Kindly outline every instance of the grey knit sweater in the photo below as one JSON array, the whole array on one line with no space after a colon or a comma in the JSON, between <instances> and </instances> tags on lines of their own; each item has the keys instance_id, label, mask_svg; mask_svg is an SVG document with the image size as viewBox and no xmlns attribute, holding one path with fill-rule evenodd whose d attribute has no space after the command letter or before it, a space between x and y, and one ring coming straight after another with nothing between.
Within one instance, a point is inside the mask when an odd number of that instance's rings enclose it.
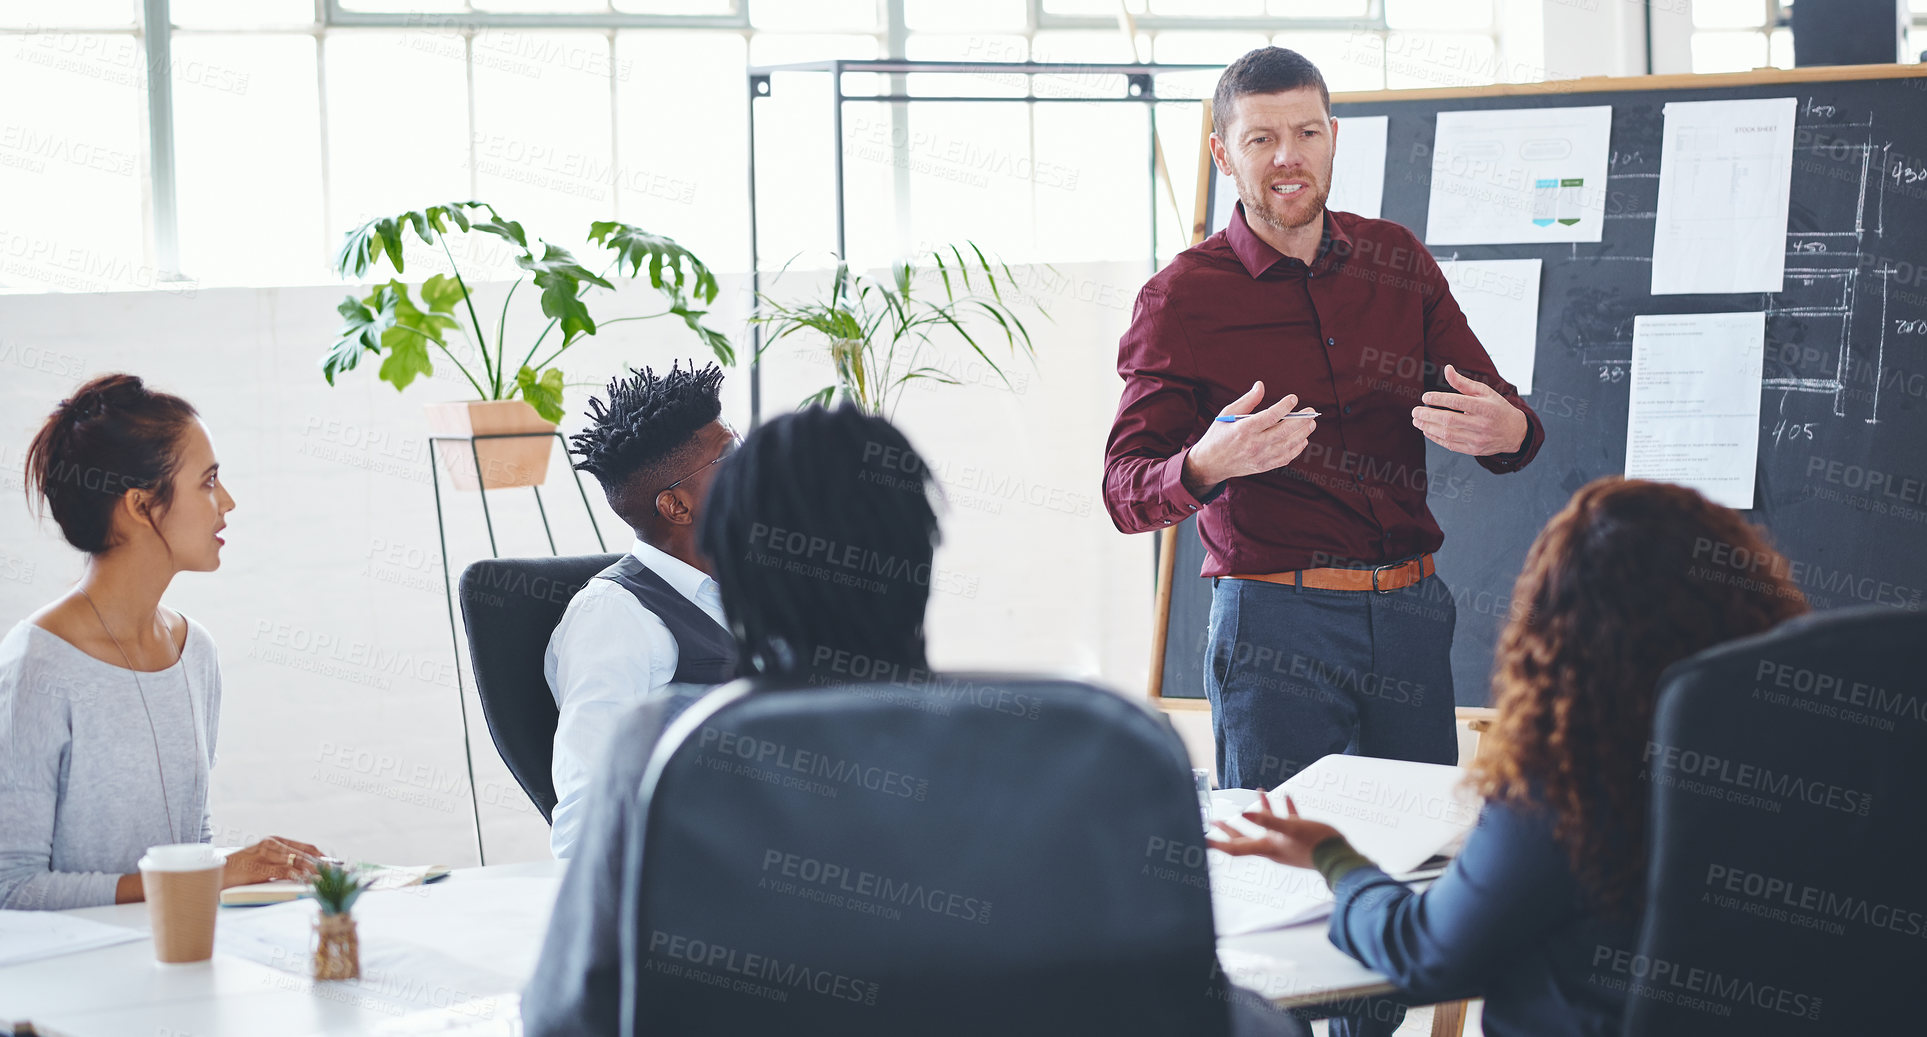
<instances>
[{"instance_id":1,"label":"grey knit sweater","mask_svg":"<svg viewBox=\"0 0 1927 1037\"><path fill-rule=\"evenodd\" d=\"M158 844L211 841L207 801L221 691L216 649L206 630L190 619L182 660L165 670L137 674L93 657L46 630L23 620L0 641L0 909L62 909L113 904L118 876L133 872L147 847Z\"/></svg>"}]
</instances>

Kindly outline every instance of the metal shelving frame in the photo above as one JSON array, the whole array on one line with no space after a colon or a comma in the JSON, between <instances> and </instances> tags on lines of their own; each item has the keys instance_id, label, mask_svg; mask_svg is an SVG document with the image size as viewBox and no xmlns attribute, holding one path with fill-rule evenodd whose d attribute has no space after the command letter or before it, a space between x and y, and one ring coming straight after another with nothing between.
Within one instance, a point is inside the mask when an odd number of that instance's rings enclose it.
<instances>
[{"instance_id":1,"label":"metal shelving frame","mask_svg":"<svg viewBox=\"0 0 1927 1037\"><path fill-rule=\"evenodd\" d=\"M793 73L826 73L831 80L829 120L835 143L833 154L836 256L847 260L846 158L844 152L844 107L850 103L931 104L955 103L1088 104L1142 104L1146 112L1146 210L1149 226L1147 253L1153 270L1157 264L1157 103L1194 98L1161 98L1156 91L1157 76L1164 73L1215 71L1222 66L1201 64L993 62L839 59L748 68L748 206L750 230L750 271L752 298L760 297L762 279L757 192L757 102L773 97L774 76ZM981 75L1024 76L1028 89L1022 95L969 93L908 94L904 77L912 75ZM1038 96L1034 77L1039 75L1077 77L1088 83L1100 77L1119 77L1119 96ZM752 425L761 419L760 357L763 326L751 323L750 407ZM855 73L890 75L890 93L846 93L844 75Z\"/></svg>"},{"instance_id":2,"label":"metal shelving frame","mask_svg":"<svg viewBox=\"0 0 1927 1037\"><path fill-rule=\"evenodd\" d=\"M443 585L455 664L455 672L463 733L463 744L479 863L486 866L482 825L479 814L479 789L475 782L470 727L461 679L463 653L461 628L457 618L446 538L445 514L437 453L432 444L439 441L466 442L469 446L492 558L500 558L477 443L484 440L530 438L553 438L562 444L565 464L569 456L567 442L561 431L466 435L429 435L431 446L427 452L435 498L438 544L444 575ZM600 550L606 553L606 545L578 470L570 469ZM531 485L546 538L554 557L559 553L539 485Z\"/></svg>"}]
</instances>

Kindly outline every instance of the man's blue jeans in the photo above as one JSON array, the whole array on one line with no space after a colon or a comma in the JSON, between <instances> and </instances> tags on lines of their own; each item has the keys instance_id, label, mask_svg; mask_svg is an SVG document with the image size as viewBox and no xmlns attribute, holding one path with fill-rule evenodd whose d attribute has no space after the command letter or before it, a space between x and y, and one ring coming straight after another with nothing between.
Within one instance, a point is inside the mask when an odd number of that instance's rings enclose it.
<instances>
[{"instance_id":1,"label":"man's blue jeans","mask_svg":"<svg viewBox=\"0 0 1927 1037\"><path fill-rule=\"evenodd\" d=\"M1204 682L1212 710L1220 787L1273 788L1324 755L1339 753L1448 764L1458 761L1450 653L1457 607L1443 581L1435 575L1396 591L1334 591L1227 578L1214 579Z\"/></svg>"},{"instance_id":2,"label":"man's blue jeans","mask_svg":"<svg viewBox=\"0 0 1927 1037\"><path fill-rule=\"evenodd\" d=\"M1214 579L1204 683L1212 708L1220 788L1273 788L1324 755L1344 752L1377 757L1446 764L1458 762L1450 650L1456 621L1456 604L1442 580L1435 575L1395 591L1333 591L1227 578ZM1386 1037L1397 1030L1406 1012L1393 998L1375 998L1350 1008L1329 1022L1332 1037Z\"/></svg>"}]
</instances>

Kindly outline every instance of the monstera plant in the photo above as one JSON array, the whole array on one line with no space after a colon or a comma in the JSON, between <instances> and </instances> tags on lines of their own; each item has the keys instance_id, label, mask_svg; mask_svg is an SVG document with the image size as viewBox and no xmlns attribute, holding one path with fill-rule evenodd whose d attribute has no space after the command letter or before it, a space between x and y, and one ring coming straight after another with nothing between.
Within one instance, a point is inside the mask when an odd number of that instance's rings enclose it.
<instances>
[{"instance_id":1,"label":"monstera plant","mask_svg":"<svg viewBox=\"0 0 1927 1037\"><path fill-rule=\"evenodd\" d=\"M610 253L600 272L589 269L565 248L529 236L521 223L504 218L488 202L470 201L441 204L370 220L348 232L334 264L343 279L362 280L385 260L396 275L360 297L352 293L336 307L345 321L320 363L327 382L377 356L382 359L376 376L402 390L419 377L433 375L438 358L453 364L477 393L475 402L429 405L429 425L438 436L471 438L470 446L438 438L436 449L460 489L538 484L545 473L555 424L563 415L564 376L556 361L573 346L611 324L665 318L679 320L726 365L735 362L729 338L702 321L718 292L717 280L703 261L674 240L622 222L592 222L587 240ZM525 273L508 287L493 326L484 323L449 242L451 234L501 238L514 252L514 265ZM666 304L659 312L596 319L587 308L594 291L616 289L611 278L644 278ZM532 339L515 343L518 360L509 351L507 323L512 303L523 284L531 282L546 322ZM451 273L433 275L414 288L404 282L404 239L409 234L446 255Z\"/></svg>"}]
</instances>

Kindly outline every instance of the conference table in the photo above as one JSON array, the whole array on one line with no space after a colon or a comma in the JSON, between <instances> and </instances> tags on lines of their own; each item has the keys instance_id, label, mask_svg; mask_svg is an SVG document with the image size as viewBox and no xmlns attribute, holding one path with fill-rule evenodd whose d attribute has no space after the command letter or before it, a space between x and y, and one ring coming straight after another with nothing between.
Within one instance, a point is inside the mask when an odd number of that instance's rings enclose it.
<instances>
[{"instance_id":1,"label":"conference table","mask_svg":"<svg viewBox=\"0 0 1927 1037\"><path fill-rule=\"evenodd\" d=\"M363 978L358 982L315 983L306 974L305 934L309 905L221 909L216 955L206 963L158 965L150 938L0 967L0 1027L25 1022L45 1037L218 1037L229 1034L436 1034L465 1037L517 1033L517 992L531 974L564 865L550 861L460 869L432 885L365 895L355 909L361 935ZM1331 946L1320 923L1222 939L1220 958L1232 979L1284 1006L1303 1006L1387 991L1389 984ZM144 934L149 928L145 904L76 909L70 915Z\"/></svg>"}]
</instances>

